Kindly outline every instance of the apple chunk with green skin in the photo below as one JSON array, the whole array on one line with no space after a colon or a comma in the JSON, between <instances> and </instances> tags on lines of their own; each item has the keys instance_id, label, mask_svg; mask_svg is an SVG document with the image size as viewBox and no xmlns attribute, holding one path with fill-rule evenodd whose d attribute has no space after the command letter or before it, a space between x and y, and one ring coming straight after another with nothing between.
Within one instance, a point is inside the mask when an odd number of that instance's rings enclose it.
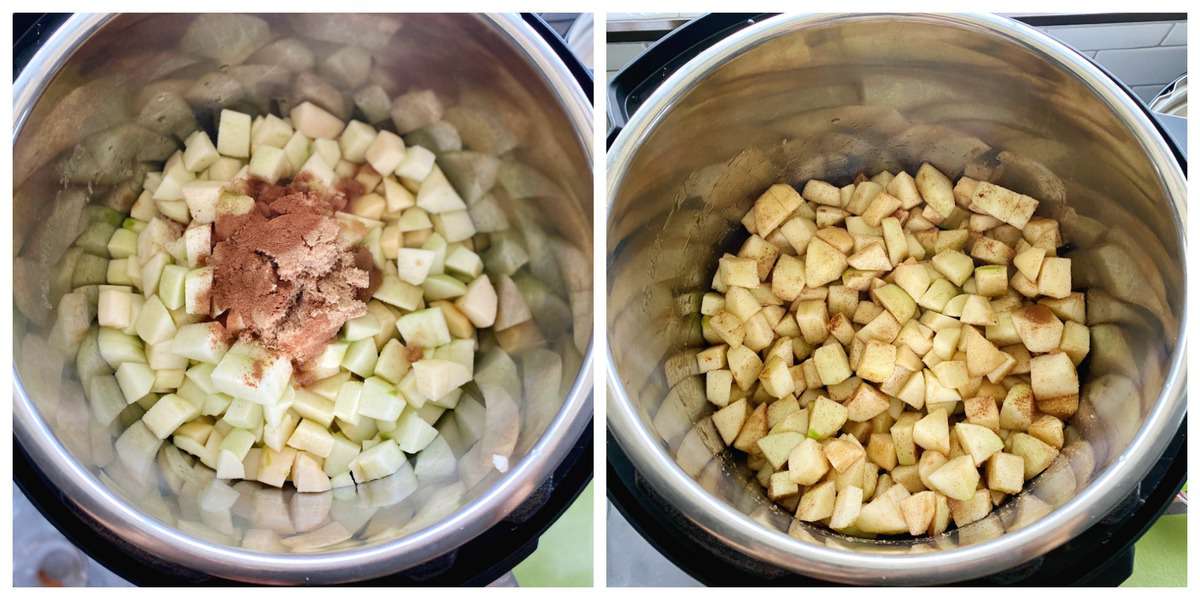
<instances>
[{"instance_id":1,"label":"apple chunk with green skin","mask_svg":"<svg viewBox=\"0 0 1200 600\"><path fill-rule=\"evenodd\" d=\"M924 201L943 218L949 217L955 207L953 188L948 178L929 163L923 163L914 178L916 187Z\"/></svg>"},{"instance_id":2,"label":"apple chunk with green skin","mask_svg":"<svg viewBox=\"0 0 1200 600\"><path fill-rule=\"evenodd\" d=\"M470 370L462 364L453 361L438 359L422 359L412 364L412 369L415 374L417 388L421 394L428 398L440 398L470 381L472 377Z\"/></svg>"},{"instance_id":3,"label":"apple chunk with green skin","mask_svg":"<svg viewBox=\"0 0 1200 600\"><path fill-rule=\"evenodd\" d=\"M817 440L822 440L836 433L846 422L848 415L846 407L821 395L812 405L809 420L808 437Z\"/></svg>"}]
</instances>

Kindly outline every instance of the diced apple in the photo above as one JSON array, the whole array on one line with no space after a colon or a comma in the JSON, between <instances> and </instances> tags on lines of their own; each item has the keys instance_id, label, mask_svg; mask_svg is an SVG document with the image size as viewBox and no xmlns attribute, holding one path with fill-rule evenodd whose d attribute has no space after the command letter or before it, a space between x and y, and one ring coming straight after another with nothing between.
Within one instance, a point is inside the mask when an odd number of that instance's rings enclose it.
<instances>
[{"instance_id":1,"label":"diced apple","mask_svg":"<svg viewBox=\"0 0 1200 600\"><path fill-rule=\"evenodd\" d=\"M401 280L414 285L421 285L428 275L434 259L434 251L411 248L401 248L397 254L397 272Z\"/></svg>"},{"instance_id":2,"label":"diced apple","mask_svg":"<svg viewBox=\"0 0 1200 600\"><path fill-rule=\"evenodd\" d=\"M296 450L285 447L278 449L267 447L261 449L260 458L257 473L257 481L266 485L279 488L283 486L290 474L297 455Z\"/></svg>"},{"instance_id":3,"label":"diced apple","mask_svg":"<svg viewBox=\"0 0 1200 600\"><path fill-rule=\"evenodd\" d=\"M467 206L440 170L434 169L423 181L416 197L417 206L430 213L441 213L466 210Z\"/></svg>"},{"instance_id":4,"label":"diced apple","mask_svg":"<svg viewBox=\"0 0 1200 600\"><path fill-rule=\"evenodd\" d=\"M1059 454L1058 450L1039 439L1022 432L1013 433L1009 441L1011 454L1021 457L1024 463L1024 479L1028 480L1038 475L1048 467Z\"/></svg>"},{"instance_id":5,"label":"diced apple","mask_svg":"<svg viewBox=\"0 0 1200 600\"><path fill-rule=\"evenodd\" d=\"M141 363L128 362L122 364L117 367L115 376L127 403L132 404L150 393L155 381L155 373L149 366Z\"/></svg>"},{"instance_id":6,"label":"diced apple","mask_svg":"<svg viewBox=\"0 0 1200 600\"><path fill-rule=\"evenodd\" d=\"M1071 293L1072 282L1071 277L1071 259L1054 257L1049 256L1043 259L1042 265L1036 281L1039 294L1058 299L1067 298Z\"/></svg>"},{"instance_id":7,"label":"diced apple","mask_svg":"<svg viewBox=\"0 0 1200 600\"><path fill-rule=\"evenodd\" d=\"M1030 362L1030 372L1033 394L1038 400L1065 396L1079 395L1079 383L1074 364L1069 356L1063 352L1055 352L1032 358Z\"/></svg>"},{"instance_id":8,"label":"diced apple","mask_svg":"<svg viewBox=\"0 0 1200 600\"><path fill-rule=\"evenodd\" d=\"M796 516L797 520L810 522L823 520L832 516L835 507L837 491L835 481L827 481L818 485L808 488L802 496L797 509Z\"/></svg>"},{"instance_id":9,"label":"diced apple","mask_svg":"<svg viewBox=\"0 0 1200 600\"><path fill-rule=\"evenodd\" d=\"M406 152L404 141L397 135L391 132L381 130L365 151L365 159L378 173L383 174L393 173L403 160Z\"/></svg>"},{"instance_id":10,"label":"diced apple","mask_svg":"<svg viewBox=\"0 0 1200 600\"><path fill-rule=\"evenodd\" d=\"M841 345L835 343L822 346L814 352L813 358L821 383L826 386L835 385L844 381L852 375L846 354Z\"/></svg>"},{"instance_id":11,"label":"diced apple","mask_svg":"<svg viewBox=\"0 0 1200 600\"><path fill-rule=\"evenodd\" d=\"M131 325L132 296L128 288L114 287L102 288L99 292L97 315L99 324L103 327L110 327L116 329L124 329Z\"/></svg>"},{"instance_id":12,"label":"diced apple","mask_svg":"<svg viewBox=\"0 0 1200 600\"><path fill-rule=\"evenodd\" d=\"M220 114L218 128L218 137L216 148L219 153L226 156L238 158L248 158L250 154L251 119L250 115L227 109L223 109Z\"/></svg>"},{"instance_id":13,"label":"diced apple","mask_svg":"<svg viewBox=\"0 0 1200 600\"><path fill-rule=\"evenodd\" d=\"M758 452L757 441L767 434L767 408L765 404L761 404L749 415L733 443L733 447L744 452Z\"/></svg>"},{"instance_id":14,"label":"diced apple","mask_svg":"<svg viewBox=\"0 0 1200 600\"><path fill-rule=\"evenodd\" d=\"M882 497L877 493L874 500L863 506L855 523L856 528L865 533L892 534L908 532L908 525L900 509L898 501L885 493ZM903 487L894 485L890 488Z\"/></svg>"},{"instance_id":15,"label":"diced apple","mask_svg":"<svg viewBox=\"0 0 1200 600\"><path fill-rule=\"evenodd\" d=\"M817 440L822 440L836 433L846 423L848 412L846 407L821 395L810 407L808 437Z\"/></svg>"},{"instance_id":16,"label":"diced apple","mask_svg":"<svg viewBox=\"0 0 1200 600\"><path fill-rule=\"evenodd\" d=\"M974 494L979 480L979 474L974 464L974 459L968 455L962 455L947 462L929 475L929 481L932 487L937 491L952 499L963 501L969 500Z\"/></svg>"},{"instance_id":17,"label":"diced apple","mask_svg":"<svg viewBox=\"0 0 1200 600\"><path fill-rule=\"evenodd\" d=\"M973 210L992 216L1019 229L1024 228L1032 216L1038 205L1037 200L982 180L976 185L971 197L971 206Z\"/></svg>"},{"instance_id":18,"label":"diced apple","mask_svg":"<svg viewBox=\"0 0 1200 600\"><path fill-rule=\"evenodd\" d=\"M169 394L162 397L143 415L142 420L150 431L160 440L164 439L186 422L200 415L200 408L177 395Z\"/></svg>"},{"instance_id":19,"label":"diced apple","mask_svg":"<svg viewBox=\"0 0 1200 600\"><path fill-rule=\"evenodd\" d=\"M828 284L841 277L848 264L846 256L826 241L819 238L813 238L808 244L805 256L805 274L807 286L816 288Z\"/></svg>"},{"instance_id":20,"label":"diced apple","mask_svg":"<svg viewBox=\"0 0 1200 600\"><path fill-rule=\"evenodd\" d=\"M1020 456L1004 452L997 452L988 459L987 466L987 487L991 490L1008 494L1017 494L1021 492L1024 482L1024 459Z\"/></svg>"},{"instance_id":21,"label":"diced apple","mask_svg":"<svg viewBox=\"0 0 1200 600\"><path fill-rule=\"evenodd\" d=\"M962 448L973 458L976 466L980 466L995 453L1003 449L1004 443L996 433L985 427L969 423L959 423L955 424L955 435Z\"/></svg>"},{"instance_id":22,"label":"diced apple","mask_svg":"<svg viewBox=\"0 0 1200 600\"><path fill-rule=\"evenodd\" d=\"M397 321L396 326L406 345L414 345L426 348L432 348L449 343L451 339L442 310L431 308L410 313L401 317Z\"/></svg>"},{"instance_id":23,"label":"diced apple","mask_svg":"<svg viewBox=\"0 0 1200 600\"><path fill-rule=\"evenodd\" d=\"M421 146L417 145L408 147L401 161L394 170L395 174L403 180L417 184L421 183L432 173L436 158L433 152Z\"/></svg>"},{"instance_id":24,"label":"diced apple","mask_svg":"<svg viewBox=\"0 0 1200 600\"><path fill-rule=\"evenodd\" d=\"M301 451L323 458L329 455L333 448L334 438L326 428L315 422L302 418L287 440L286 445Z\"/></svg>"},{"instance_id":25,"label":"diced apple","mask_svg":"<svg viewBox=\"0 0 1200 600\"><path fill-rule=\"evenodd\" d=\"M186 313L196 315L208 315L211 311L211 291L213 283L214 268L209 266L193 269L187 272L184 283L185 299L184 305Z\"/></svg>"},{"instance_id":26,"label":"diced apple","mask_svg":"<svg viewBox=\"0 0 1200 600\"><path fill-rule=\"evenodd\" d=\"M244 342L239 342L225 354L212 373L213 384L218 390L231 396L264 405L274 405L279 399L288 385L292 372L291 362L287 357L276 355L257 345Z\"/></svg>"},{"instance_id":27,"label":"diced apple","mask_svg":"<svg viewBox=\"0 0 1200 600\"><path fill-rule=\"evenodd\" d=\"M858 386L850 400L846 403L847 419L853 422L866 422L885 412L889 408L890 403L886 396L879 393L869 384L863 383Z\"/></svg>"}]
</instances>

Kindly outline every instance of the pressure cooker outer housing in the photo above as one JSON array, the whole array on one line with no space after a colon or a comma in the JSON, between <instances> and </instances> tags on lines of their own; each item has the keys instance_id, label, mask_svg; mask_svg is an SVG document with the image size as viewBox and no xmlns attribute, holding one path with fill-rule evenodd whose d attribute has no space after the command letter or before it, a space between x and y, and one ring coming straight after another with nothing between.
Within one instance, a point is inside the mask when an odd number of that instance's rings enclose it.
<instances>
[{"instance_id":1,"label":"pressure cooker outer housing","mask_svg":"<svg viewBox=\"0 0 1200 600\"><path fill-rule=\"evenodd\" d=\"M516 134L516 147L502 156L526 191L518 200L526 212L513 226L525 237L536 235L555 262L543 262L541 271L558 270L557 292L567 304L569 316L559 327L542 332L549 343L539 350L542 365L557 365L558 379L533 372L519 401L524 422L507 473L494 473L445 502L440 515L429 508L440 487L392 478L378 480L349 493L304 494L241 487L265 508L296 517L367 525L348 542L319 553L268 553L246 550L182 527L181 509L195 516L195 500L163 490L143 496L121 486L118 475L97 467L96 457L112 452L89 425L87 403L70 367L74 358L55 356L46 341L51 315L34 303L52 271L53 261L37 260L28 245L34 239L40 248L67 248L76 232L46 225L81 193L99 202L115 183L99 178L64 187L57 163L99 133L132 119L128 103L150 82L199 77L209 66L180 51L180 38L197 15L121 15L74 15L42 43L14 84L14 268L14 445L37 473L25 480L45 485L41 500L63 503L51 518L57 521L79 515L67 528L87 526L90 539L110 539L161 575L229 581L324 584L368 580L431 565L503 522L526 522L557 483L583 489L576 465L591 418L591 106L577 78L579 66L569 67L531 23L515 15L260 15L274 33L316 39L321 51L349 44L369 50L381 80L393 95L411 89L432 88L448 100L486 106ZM234 532L255 526L255 518L234 518Z\"/></svg>"},{"instance_id":2,"label":"pressure cooker outer housing","mask_svg":"<svg viewBox=\"0 0 1200 600\"><path fill-rule=\"evenodd\" d=\"M1105 74L1079 54L1026 26L995 16L865 15L786 15L768 19L732 34L685 64L645 101L617 137L608 155L609 429L639 475L689 522L743 557L802 574L843 583L944 583L982 577L1028 561L1064 543L1101 518L1134 489L1178 429L1186 409L1183 395L1186 306L1183 227L1187 186L1179 162L1143 109ZM793 519L769 502L749 471L734 460L714 434L694 353L705 345L699 331L699 297L709 286L719 256L741 244L740 219L763 189L780 180L797 186L814 177L845 185L859 172L913 170L927 160L955 179L971 164L993 167L999 183L1040 199L1039 213L1061 220L1076 289L1089 288L1098 298L1089 325L1100 327L1105 341L1081 367L1082 405L1068 430L1096 453L1097 465L1088 482L1065 484L1061 473L1044 476L985 520L942 536L905 542L858 541ZM1043 504L1056 508L1042 517L1032 511ZM1115 381L1126 394L1104 393Z\"/></svg>"}]
</instances>

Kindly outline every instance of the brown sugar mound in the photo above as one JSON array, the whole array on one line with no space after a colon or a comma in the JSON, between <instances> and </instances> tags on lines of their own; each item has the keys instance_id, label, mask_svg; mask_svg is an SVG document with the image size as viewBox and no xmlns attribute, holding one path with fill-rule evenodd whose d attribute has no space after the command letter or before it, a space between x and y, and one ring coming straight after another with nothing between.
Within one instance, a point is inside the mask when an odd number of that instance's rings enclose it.
<instances>
[{"instance_id":1,"label":"brown sugar mound","mask_svg":"<svg viewBox=\"0 0 1200 600\"><path fill-rule=\"evenodd\" d=\"M327 192L299 179L285 187L252 180L243 184L244 192L255 199L258 210L247 215L218 217L217 229L224 234L215 246L209 263L214 267L213 303L220 310L226 310L225 323L230 332L261 342L265 347L289 356L299 368L320 354L346 321L365 314L373 267L359 258L360 253L341 238L334 212L345 206L347 196L339 190Z\"/></svg>"}]
</instances>

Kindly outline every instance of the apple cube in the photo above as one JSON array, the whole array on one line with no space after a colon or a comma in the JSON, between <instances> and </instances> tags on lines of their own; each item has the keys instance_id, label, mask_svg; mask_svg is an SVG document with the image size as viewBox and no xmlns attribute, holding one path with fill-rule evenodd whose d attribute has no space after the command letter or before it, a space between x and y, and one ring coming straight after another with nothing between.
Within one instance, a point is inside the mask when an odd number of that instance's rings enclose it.
<instances>
[{"instance_id":1,"label":"apple cube","mask_svg":"<svg viewBox=\"0 0 1200 600\"><path fill-rule=\"evenodd\" d=\"M430 271L435 255L434 251L412 248L400 248L397 253L397 274L401 280L414 285L419 285L424 282Z\"/></svg>"},{"instance_id":2,"label":"apple cube","mask_svg":"<svg viewBox=\"0 0 1200 600\"><path fill-rule=\"evenodd\" d=\"M846 407L821 395L810 407L808 437L817 440L822 440L836 433L846 423L848 413Z\"/></svg>"},{"instance_id":3,"label":"apple cube","mask_svg":"<svg viewBox=\"0 0 1200 600\"><path fill-rule=\"evenodd\" d=\"M310 453L316 456L323 458L329 455L333 448L334 438L327 429L318 423L307 419L301 419L287 440L286 445L301 451Z\"/></svg>"},{"instance_id":4,"label":"apple cube","mask_svg":"<svg viewBox=\"0 0 1200 600\"><path fill-rule=\"evenodd\" d=\"M1016 494L1021 492L1025 480L1024 473L1024 459L1020 456L1004 452L997 452L988 459L987 468L987 486L990 490L1010 494Z\"/></svg>"},{"instance_id":5,"label":"apple cube","mask_svg":"<svg viewBox=\"0 0 1200 600\"><path fill-rule=\"evenodd\" d=\"M296 455L291 472L291 479L298 492L305 493L316 493L328 491L333 487L330 477L324 472L320 459L305 452L300 452Z\"/></svg>"},{"instance_id":6,"label":"apple cube","mask_svg":"<svg viewBox=\"0 0 1200 600\"><path fill-rule=\"evenodd\" d=\"M121 364L117 367L115 376L126 401L129 405L136 402L151 392L156 378L155 372L146 364L130 362Z\"/></svg>"},{"instance_id":7,"label":"apple cube","mask_svg":"<svg viewBox=\"0 0 1200 600\"><path fill-rule=\"evenodd\" d=\"M814 352L813 359L822 385L831 386L842 382L849 378L852 374L847 357L844 350L840 344L834 343L822 346Z\"/></svg>"},{"instance_id":8,"label":"apple cube","mask_svg":"<svg viewBox=\"0 0 1200 600\"><path fill-rule=\"evenodd\" d=\"M706 372L706 396L710 402L720 407L724 407L729 404L733 379L733 375L731 371L726 369Z\"/></svg>"},{"instance_id":9,"label":"apple cube","mask_svg":"<svg viewBox=\"0 0 1200 600\"><path fill-rule=\"evenodd\" d=\"M273 405L281 398L292 374L291 361L286 357L274 354L255 344L247 342L239 342L227 351L212 373L212 381L217 390L230 396L263 405Z\"/></svg>"},{"instance_id":10,"label":"apple cube","mask_svg":"<svg viewBox=\"0 0 1200 600\"><path fill-rule=\"evenodd\" d=\"M914 424L912 434L914 443L923 448L940 452L947 455L950 451L950 437L946 410L937 409L923 417Z\"/></svg>"},{"instance_id":11,"label":"apple cube","mask_svg":"<svg viewBox=\"0 0 1200 600\"><path fill-rule=\"evenodd\" d=\"M101 327L110 327L116 329L125 329L131 325L132 307L132 295L128 290L128 288L114 287L103 287L99 292L97 314L98 322Z\"/></svg>"},{"instance_id":12,"label":"apple cube","mask_svg":"<svg viewBox=\"0 0 1200 600\"><path fill-rule=\"evenodd\" d=\"M160 440L164 439L186 422L200 415L200 407L174 394L168 394L160 398L142 417L142 421L151 432Z\"/></svg>"},{"instance_id":13,"label":"apple cube","mask_svg":"<svg viewBox=\"0 0 1200 600\"><path fill-rule=\"evenodd\" d=\"M881 496L877 493L875 499L863 506L855 523L856 527L863 532L881 534L896 534L908 532L909 527L900 509L900 503L903 499L898 500L885 493ZM902 486L894 485L888 489L903 488Z\"/></svg>"},{"instance_id":14,"label":"apple cube","mask_svg":"<svg viewBox=\"0 0 1200 600\"><path fill-rule=\"evenodd\" d=\"M444 316L441 310L436 308L432 308L406 314L397 320L396 326L406 344L419 346L425 348L432 348L450 343L451 339Z\"/></svg>"},{"instance_id":15,"label":"apple cube","mask_svg":"<svg viewBox=\"0 0 1200 600\"><path fill-rule=\"evenodd\" d=\"M1071 358L1064 352L1054 352L1054 353L1037 356L1030 360L1030 373L1033 395L1040 400L1066 396L1074 396L1079 394L1079 385L1078 376Z\"/></svg>"},{"instance_id":16,"label":"apple cube","mask_svg":"<svg viewBox=\"0 0 1200 600\"><path fill-rule=\"evenodd\" d=\"M992 216L1019 229L1023 229L1030 220L1038 205L1037 200L985 181L979 181L970 199L972 209L979 212Z\"/></svg>"},{"instance_id":17,"label":"apple cube","mask_svg":"<svg viewBox=\"0 0 1200 600\"><path fill-rule=\"evenodd\" d=\"M385 272L380 285L373 297L378 300L405 310L415 310L421 305L422 297L422 292L421 288L403 281L389 272Z\"/></svg>"},{"instance_id":18,"label":"apple cube","mask_svg":"<svg viewBox=\"0 0 1200 600\"><path fill-rule=\"evenodd\" d=\"M255 150L248 167L250 174L269 183L276 183L290 172L291 166L287 154L280 148L272 146L259 146Z\"/></svg>"},{"instance_id":19,"label":"apple cube","mask_svg":"<svg viewBox=\"0 0 1200 600\"><path fill-rule=\"evenodd\" d=\"M726 445L732 444L750 414L747 399L743 398L715 412L712 416L713 422Z\"/></svg>"},{"instance_id":20,"label":"apple cube","mask_svg":"<svg viewBox=\"0 0 1200 600\"><path fill-rule=\"evenodd\" d=\"M1067 258L1049 257L1043 259L1042 265L1036 281L1039 294L1058 299L1067 298L1071 293L1071 260Z\"/></svg>"},{"instance_id":21,"label":"apple cube","mask_svg":"<svg viewBox=\"0 0 1200 600\"><path fill-rule=\"evenodd\" d=\"M1009 442L1011 446L1009 453L1021 457L1024 463L1024 479L1029 480L1041 473L1056 459L1060 451L1037 438L1022 432L1013 433Z\"/></svg>"},{"instance_id":22,"label":"apple cube","mask_svg":"<svg viewBox=\"0 0 1200 600\"><path fill-rule=\"evenodd\" d=\"M248 158L250 154L250 144L252 120L250 115L227 109L223 109L220 114L218 128L218 138L216 148L219 153L226 156L238 158Z\"/></svg>"},{"instance_id":23,"label":"apple cube","mask_svg":"<svg viewBox=\"0 0 1200 600\"><path fill-rule=\"evenodd\" d=\"M277 449L269 447L261 448L260 458L256 474L259 482L272 487L281 488L287 480L297 456L296 450L285 447Z\"/></svg>"},{"instance_id":24,"label":"apple cube","mask_svg":"<svg viewBox=\"0 0 1200 600\"><path fill-rule=\"evenodd\" d=\"M808 488L802 496L797 509L796 516L797 520L810 522L823 520L832 516L836 501L836 485L834 481L827 481L818 485Z\"/></svg>"},{"instance_id":25,"label":"apple cube","mask_svg":"<svg viewBox=\"0 0 1200 600\"><path fill-rule=\"evenodd\" d=\"M305 101L291 109L289 116L295 129L309 138L316 140L333 140L337 138L344 128L344 123L334 115L310 102Z\"/></svg>"},{"instance_id":26,"label":"apple cube","mask_svg":"<svg viewBox=\"0 0 1200 600\"><path fill-rule=\"evenodd\" d=\"M929 481L934 490L939 492L951 499L963 501L969 500L974 494L980 477L974 463L974 459L968 455L963 455L948 461L929 475Z\"/></svg>"},{"instance_id":27,"label":"apple cube","mask_svg":"<svg viewBox=\"0 0 1200 600\"><path fill-rule=\"evenodd\" d=\"M352 373L365 378L373 375L378 356L374 338L369 337L350 343L342 359L341 365Z\"/></svg>"},{"instance_id":28,"label":"apple cube","mask_svg":"<svg viewBox=\"0 0 1200 600\"><path fill-rule=\"evenodd\" d=\"M395 174L402 179L419 185L432 173L436 158L433 152L421 146L412 146L407 148L401 161L394 170Z\"/></svg>"},{"instance_id":29,"label":"apple cube","mask_svg":"<svg viewBox=\"0 0 1200 600\"><path fill-rule=\"evenodd\" d=\"M423 359L412 364L412 369L415 374L417 387L421 394L428 398L440 398L459 387L472 380L472 374L468 368L459 363L447 360L435 359Z\"/></svg>"},{"instance_id":30,"label":"apple cube","mask_svg":"<svg viewBox=\"0 0 1200 600\"><path fill-rule=\"evenodd\" d=\"M397 422L397 428L391 435L401 450L409 454L414 454L428 447L438 434L438 430L429 425L417 412L410 407L404 411Z\"/></svg>"},{"instance_id":31,"label":"apple cube","mask_svg":"<svg viewBox=\"0 0 1200 600\"><path fill-rule=\"evenodd\" d=\"M185 300L184 305L186 313L196 315L209 315L212 309L211 300L211 291L213 283L214 268L209 266L188 270L185 279Z\"/></svg>"},{"instance_id":32,"label":"apple cube","mask_svg":"<svg viewBox=\"0 0 1200 600\"><path fill-rule=\"evenodd\" d=\"M430 213L441 213L455 211L466 210L467 206L458 193L440 170L434 169L423 181L417 193L416 203L418 207Z\"/></svg>"},{"instance_id":33,"label":"apple cube","mask_svg":"<svg viewBox=\"0 0 1200 600\"><path fill-rule=\"evenodd\" d=\"M400 136L385 130L378 133L365 152L365 159L379 174L393 173L403 160L405 153L405 145Z\"/></svg>"}]
</instances>

